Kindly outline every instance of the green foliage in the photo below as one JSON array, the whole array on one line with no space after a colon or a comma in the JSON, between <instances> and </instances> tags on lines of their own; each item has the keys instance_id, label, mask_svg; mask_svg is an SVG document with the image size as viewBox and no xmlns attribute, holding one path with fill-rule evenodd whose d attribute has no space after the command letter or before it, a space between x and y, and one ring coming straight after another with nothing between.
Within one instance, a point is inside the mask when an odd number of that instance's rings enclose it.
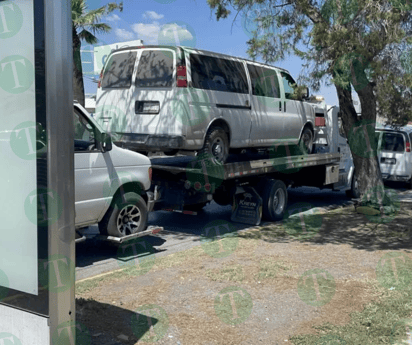
<instances>
[{"instance_id":1,"label":"green foliage","mask_svg":"<svg viewBox=\"0 0 412 345\"><path fill-rule=\"evenodd\" d=\"M263 30L247 41L248 47L247 53L254 60L260 58L267 63L273 63L285 59L292 53L304 60L304 67L300 79L306 82L312 90L317 91L323 83L351 92L356 91L360 97L371 97L371 89L376 96L371 104L377 103L378 114L386 114L390 122L397 121L404 122L410 117L411 101L412 50L396 55L393 51L412 44L411 6L409 0L326 0L322 1L300 0L208 0L211 9L215 9L216 19L226 18L232 8L238 15L247 12L256 4L266 7L266 15L262 18L257 18L259 25ZM367 117L375 116L374 112Z\"/></svg>"},{"instance_id":2,"label":"green foliage","mask_svg":"<svg viewBox=\"0 0 412 345\"><path fill-rule=\"evenodd\" d=\"M94 44L98 42L98 38L94 35L101 33L107 33L111 31L111 28L108 24L100 22L103 16L107 15L111 13L116 10L123 11L123 1L118 4L114 2L108 3L108 4L97 9L88 11L87 6L86 0L72 0L72 20L73 26L78 34L79 38L85 41L90 44Z\"/></svg>"}]
</instances>

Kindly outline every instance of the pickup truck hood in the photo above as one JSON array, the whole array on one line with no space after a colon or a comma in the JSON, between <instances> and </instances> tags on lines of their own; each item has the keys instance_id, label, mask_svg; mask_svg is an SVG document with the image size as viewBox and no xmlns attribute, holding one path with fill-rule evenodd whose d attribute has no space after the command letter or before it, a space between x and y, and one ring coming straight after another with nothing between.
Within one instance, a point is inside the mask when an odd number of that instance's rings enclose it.
<instances>
[{"instance_id":1,"label":"pickup truck hood","mask_svg":"<svg viewBox=\"0 0 412 345\"><path fill-rule=\"evenodd\" d=\"M151 165L151 161L148 157L130 150L121 148L113 144L112 149L109 153L113 164L115 167L134 166Z\"/></svg>"}]
</instances>

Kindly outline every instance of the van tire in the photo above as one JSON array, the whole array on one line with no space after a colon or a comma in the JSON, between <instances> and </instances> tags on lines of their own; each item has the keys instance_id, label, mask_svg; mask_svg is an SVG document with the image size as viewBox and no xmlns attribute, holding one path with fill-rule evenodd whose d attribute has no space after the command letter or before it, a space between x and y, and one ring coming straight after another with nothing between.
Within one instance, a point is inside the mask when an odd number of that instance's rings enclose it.
<instances>
[{"instance_id":1,"label":"van tire","mask_svg":"<svg viewBox=\"0 0 412 345\"><path fill-rule=\"evenodd\" d=\"M133 192L128 192L123 195L123 199L120 194L113 200L111 205L103 218L99 224L99 230L102 235L107 235L115 237L122 237L140 232L146 229L147 226L148 214L146 203L141 196ZM131 222L127 217L131 215L135 218L138 216L135 222Z\"/></svg>"},{"instance_id":2,"label":"van tire","mask_svg":"<svg viewBox=\"0 0 412 345\"><path fill-rule=\"evenodd\" d=\"M312 131L309 127L305 127L303 130L298 144L302 152L306 154L311 154L313 150L314 138L313 132Z\"/></svg>"},{"instance_id":3,"label":"van tire","mask_svg":"<svg viewBox=\"0 0 412 345\"><path fill-rule=\"evenodd\" d=\"M223 164L226 162L229 152L229 142L228 137L225 131L220 127L210 127L206 135L203 147L198 153L198 155L204 155L207 157L213 157L213 162Z\"/></svg>"},{"instance_id":4,"label":"van tire","mask_svg":"<svg viewBox=\"0 0 412 345\"><path fill-rule=\"evenodd\" d=\"M262 195L263 207L263 217L267 220L271 221L282 220L284 216L287 207L288 199L286 186L283 181L271 179L266 182Z\"/></svg>"}]
</instances>

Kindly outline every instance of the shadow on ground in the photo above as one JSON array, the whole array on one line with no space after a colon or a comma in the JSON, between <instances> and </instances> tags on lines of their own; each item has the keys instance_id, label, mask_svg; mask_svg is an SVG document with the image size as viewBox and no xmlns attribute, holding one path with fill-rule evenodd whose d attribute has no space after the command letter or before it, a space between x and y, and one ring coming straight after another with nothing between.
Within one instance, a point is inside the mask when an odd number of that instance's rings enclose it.
<instances>
[{"instance_id":1,"label":"shadow on ground","mask_svg":"<svg viewBox=\"0 0 412 345\"><path fill-rule=\"evenodd\" d=\"M334 210L327 213L318 212L314 209L309 210L310 212L289 218L280 223L274 223L264 226L259 230L240 234L241 237L260 239L271 243L278 242L288 242L295 241L306 242L320 245L327 244L348 244L355 248L371 251L375 250L398 249L412 249L412 225L411 221L412 209L410 205L402 205L398 213L383 218L362 214L356 212L354 206Z\"/></svg>"},{"instance_id":2,"label":"shadow on ground","mask_svg":"<svg viewBox=\"0 0 412 345\"><path fill-rule=\"evenodd\" d=\"M77 298L76 301L76 344L81 345L104 345L135 344L138 340L147 341L156 341L156 331L158 327L159 319L135 312L114 305L103 303L90 299Z\"/></svg>"}]
</instances>

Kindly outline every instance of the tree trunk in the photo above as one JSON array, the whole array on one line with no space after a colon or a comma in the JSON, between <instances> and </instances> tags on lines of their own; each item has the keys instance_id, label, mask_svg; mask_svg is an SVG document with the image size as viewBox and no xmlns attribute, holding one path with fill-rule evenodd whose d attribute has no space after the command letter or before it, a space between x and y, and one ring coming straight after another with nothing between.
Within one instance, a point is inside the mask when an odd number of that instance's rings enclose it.
<instances>
[{"instance_id":1,"label":"tree trunk","mask_svg":"<svg viewBox=\"0 0 412 345\"><path fill-rule=\"evenodd\" d=\"M377 149L375 139L376 113L376 100L373 91L372 83L368 83L363 89L357 91L361 103L362 115L358 117L354 107L351 94L351 90L345 89L336 85L339 101L340 110L342 114L342 120L344 129L347 136L354 163L355 169L358 179L358 184L362 203L368 203L377 204L381 207L385 202L385 197L382 192L384 187L377 155Z\"/></svg>"},{"instance_id":2,"label":"tree trunk","mask_svg":"<svg viewBox=\"0 0 412 345\"><path fill-rule=\"evenodd\" d=\"M73 25L73 82L74 100L77 100L84 108L85 104L84 85L83 78L81 60L81 55L80 51L81 47L81 42L77 34L75 27Z\"/></svg>"}]
</instances>

